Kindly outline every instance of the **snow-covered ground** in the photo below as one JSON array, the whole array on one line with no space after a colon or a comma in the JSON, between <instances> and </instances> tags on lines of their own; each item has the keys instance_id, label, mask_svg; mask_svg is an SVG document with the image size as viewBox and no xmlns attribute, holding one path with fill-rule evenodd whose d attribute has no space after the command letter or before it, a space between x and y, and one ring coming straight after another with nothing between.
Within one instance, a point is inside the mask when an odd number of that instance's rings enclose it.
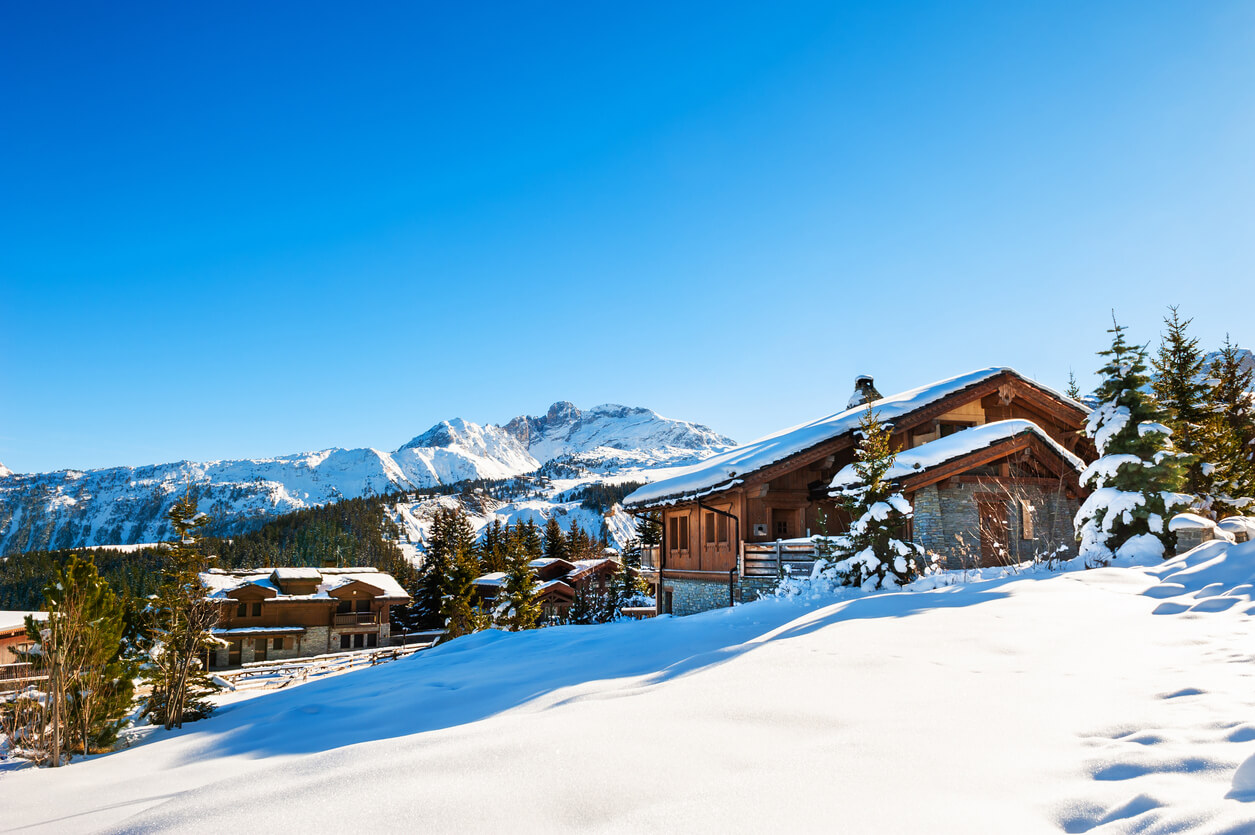
<instances>
[{"instance_id":1,"label":"snow-covered ground","mask_svg":"<svg viewBox=\"0 0 1255 835\"><path fill-rule=\"evenodd\" d=\"M154 733L146 744L55 771L29 769L0 776L0 827L28 832L125 831L229 832L243 821L285 830L603 831L1080 832L1255 832L1255 544L1211 543L1157 566L1009 576L918 591L766 601L685 618L473 635L403 660L227 705L215 717L172 734Z\"/></svg>"}]
</instances>

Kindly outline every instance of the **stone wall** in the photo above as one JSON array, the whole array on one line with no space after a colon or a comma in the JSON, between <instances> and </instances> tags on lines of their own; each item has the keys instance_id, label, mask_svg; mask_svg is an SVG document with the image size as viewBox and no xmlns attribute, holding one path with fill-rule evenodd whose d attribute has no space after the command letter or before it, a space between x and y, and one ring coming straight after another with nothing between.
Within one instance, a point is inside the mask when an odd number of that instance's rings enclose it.
<instances>
[{"instance_id":1,"label":"stone wall","mask_svg":"<svg viewBox=\"0 0 1255 835\"><path fill-rule=\"evenodd\" d=\"M672 590L672 615L686 615L729 606L728 580L717 581L667 578L663 588ZM732 596L737 603L747 603L773 593L780 581L776 578L741 578L734 580Z\"/></svg>"},{"instance_id":2,"label":"stone wall","mask_svg":"<svg viewBox=\"0 0 1255 835\"><path fill-rule=\"evenodd\" d=\"M1016 485L1008 491L994 484L952 483L943 488L933 485L920 489L913 495L914 517L913 523L914 541L944 558L943 566L952 569L978 566L981 553L978 494L998 494L1006 507L1008 547L1012 561L1024 561L1042 557L1062 546L1062 557L1069 558L1077 554L1072 518L1079 507L1078 500L1067 498L1064 490L1035 485ZM1033 507L1033 534L1031 539L1024 539L1019 501L1022 497Z\"/></svg>"}]
</instances>

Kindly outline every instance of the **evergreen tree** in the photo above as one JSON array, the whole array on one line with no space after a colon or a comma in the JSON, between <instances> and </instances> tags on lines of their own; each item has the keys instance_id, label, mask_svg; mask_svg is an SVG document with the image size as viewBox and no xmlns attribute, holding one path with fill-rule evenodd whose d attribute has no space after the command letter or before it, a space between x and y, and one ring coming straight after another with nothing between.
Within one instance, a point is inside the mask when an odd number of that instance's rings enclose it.
<instances>
[{"instance_id":1,"label":"evergreen tree","mask_svg":"<svg viewBox=\"0 0 1255 835\"><path fill-rule=\"evenodd\" d=\"M1212 489L1204 470L1210 470L1199 456L1202 450L1207 414L1209 388L1204 379L1204 356L1198 345L1198 341L1186 333L1192 319L1181 320L1177 306L1169 306L1170 315L1164 318L1166 330L1162 336L1158 352L1152 363L1156 373L1153 379L1153 390L1163 413L1163 422L1173 430L1172 439L1177 450L1195 457L1186 466L1183 491L1199 497L1198 506L1205 511L1209 508Z\"/></svg>"},{"instance_id":2,"label":"evergreen tree","mask_svg":"<svg viewBox=\"0 0 1255 835\"><path fill-rule=\"evenodd\" d=\"M624 607L639 605L642 601L644 586L626 558L619 564L618 569L609 582L601 614L597 622L609 622L620 618ZM639 557L639 545L635 549Z\"/></svg>"},{"instance_id":3,"label":"evergreen tree","mask_svg":"<svg viewBox=\"0 0 1255 835\"><path fill-rule=\"evenodd\" d=\"M1250 512L1255 503L1255 388L1252 367L1244 365L1241 350L1226 336L1224 344L1209 370L1212 381L1208 402L1208 412L1204 444L1204 456L1213 463L1214 469L1210 474L1215 495L1215 510L1220 517Z\"/></svg>"},{"instance_id":4,"label":"evergreen tree","mask_svg":"<svg viewBox=\"0 0 1255 835\"><path fill-rule=\"evenodd\" d=\"M427 540L415 608L424 624L435 626L447 620L446 597L461 593L450 585L450 579L472 569L471 580L480 575L479 554L472 527L464 509L459 507L439 507L434 515L430 534Z\"/></svg>"},{"instance_id":5,"label":"evergreen tree","mask_svg":"<svg viewBox=\"0 0 1255 835\"><path fill-rule=\"evenodd\" d=\"M543 557L550 559L568 559L567 540L556 517L549 517L544 530L543 545Z\"/></svg>"},{"instance_id":6,"label":"evergreen tree","mask_svg":"<svg viewBox=\"0 0 1255 835\"><path fill-rule=\"evenodd\" d=\"M910 504L884 477L897 456L891 445L891 433L870 407L860 420L860 438L849 482L840 488L838 503L854 520L845 536L836 538L833 569L845 584L858 586L870 590L900 586L913 581L930 565L921 546L899 540L896 536L913 513Z\"/></svg>"},{"instance_id":7,"label":"evergreen tree","mask_svg":"<svg viewBox=\"0 0 1255 835\"><path fill-rule=\"evenodd\" d=\"M86 754L102 752L113 746L131 708L137 665L130 651L128 608L100 576L92 560L72 555L65 564L57 568L45 590L46 622L26 617L27 636L39 649L22 657L40 674L46 676L45 698L33 702L21 696L3 706L5 726L27 743L26 749L52 765L60 765L71 752Z\"/></svg>"},{"instance_id":8,"label":"evergreen tree","mask_svg":"<svg viewBox=\"0 0 1255 835\"><path fill-rule=\"evenodd\" d=\"M510 543L506 573L501 591L498 596L494 617L496 623L510 631L519 631L535 628L540 615L540 606L537 596L537 585L536 575L530 565L529 556L522 542L516 539Z\"/></svg>"},{"instance_id":9,"label":"evergreen tree","mask_svg":"<svg viewBox=\"0 0 1255 835\"><path fill-rule=\"evenodd\" d=\"M544 549L542 536L540 531L533 520L529 519L524 523L515 526L515 531L520 545L528 556L529 561L540 559L544 557Z\"/></svg>"},{"instance_id":10,"label":"evergreen tree","mask_svg":"<svg viewBox=\"0 0 1255 835\"><path fill-rule=\"evenodd\" d=\"M460 541L450 562L444 581L445 591L440 612L443 617L447 640L482 630L488 626L489 618L482 610L473 582L481 574L478 556L474 547Z\"/></svg>"},{"instance_id":11,"label":"evergreen tree","mask_svg":"<svg viewBox=\"0 0 1255 835\"><path fill-rule=\"evenodd\" d=\"M1079 401L1083 396L1076 379L1074 372L1069 368L1068 383L1065 392L1066 396L1074 400Z\"/></svg>"},{"instance_id":12,"label":"evergreen tree","mask_svg":"<svg viewBox=\"0 0 1255 835\"><path fill-rule=\"evenodd\" d=\"M571 624L591 624L597 622L598 608L597 596L592 584L587 579L576 583L574 600L568 614L567 622Z\"/></svg>"},{"instance_id":13,"label":"evergreen tree","mask_svg":"<svg viewBox=\"0 0 1255 835\"><path fill-rule=\"evenodd\" d=\"M154 601L152 615L155 626L152 662L146 673L152 689L146 712L168 730L209 715L214 709L207 697L219 689L206 673L204 658L224 643L211 634L219 616L217 605L207 597L198 575L209 568L214 560L198 549L196 534L211 521L206 514L198 512L195 499L189 495L174 504L167 515L176 538L168 545L167 569L158 595Z\"/></svg>"},{"instance_id":14,"label":"evergreen tree","mask_svg":"<svg viewBox=\"0 0 1255 835\"><path fill-rule=\"evenodd\" d=\"M499 519L494 519L491 525L485 527L483 539L481 546L482 554L482 568L485 573L501 572L506 571L509 558L508 552L510 535L509 526L503 527Z\"/></svg>"},{"instance_id":15,"label":"evergreen tree","mask_svg":"<svg viewBox=\"0 0 1255 835\"><path fill-rule=\"evenodd\" d=\"M567 545L567 554L566 559L572 561L596 557L596 547L592 539L574 517L570 522L566 539Z\"/></svg>"},{"instance_id":16,"label":"evergreen tree","mask_svg":"<svg viewBox=\"0 0 1255 835\"><path fill-rule=\"evenodd\" d=\"M1113 319L1112 346L1098 355L1108 359L1100 371L1101 383L1096 393L1102 404L1087 418L1086 434L1093 439L1101 457L1082 474L1082 483L1094 489L1078 511L1075 522L1081 555L1089 565L1107 565L1114 557L1165 556L1175 550L1175 536L1166 524L1171 515L1190 505L1192 497L1176 492L1182 484L1183 457L1172 448L1171 430L1159 422L1162 414L1151 396L1146 393L1147 380L1144 348L1127 344L1123 328Z\"/></svg>"}]
</instances>

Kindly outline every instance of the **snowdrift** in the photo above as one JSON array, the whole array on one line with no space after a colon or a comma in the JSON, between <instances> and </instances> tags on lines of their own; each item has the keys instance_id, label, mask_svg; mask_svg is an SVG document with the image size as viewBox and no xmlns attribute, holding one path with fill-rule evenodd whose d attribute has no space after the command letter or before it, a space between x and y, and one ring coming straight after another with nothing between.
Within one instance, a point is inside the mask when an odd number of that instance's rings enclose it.
<instances>
[{"instance_id":1,"label":"snowdrift","mask_svg":"<svg viewBox=\"0 0 1255 835\"><path fill-rule=\"evenodd\" d=\"M350 820L355 828L455 831L793 829L853 832L1255 832L1255 668L1251 637L1255 606L1255 544L1212 543L1156 566L1022 576L917 591L761 602L686 618L472 636L398 662L227 705L212 719L127 750L56 771L29 769L0 776L3 826L32 831L225 831L242 820L275 821L281 829L325 831Z\"/></svg>"}]
</instances>

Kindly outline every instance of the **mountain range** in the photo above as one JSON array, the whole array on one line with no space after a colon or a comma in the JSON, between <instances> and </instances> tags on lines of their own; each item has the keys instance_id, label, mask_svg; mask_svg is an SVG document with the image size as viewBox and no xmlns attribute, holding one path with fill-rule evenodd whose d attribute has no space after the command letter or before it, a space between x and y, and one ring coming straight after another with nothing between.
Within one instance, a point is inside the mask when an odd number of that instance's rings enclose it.
<instances>
[{"instance_id":1,"label":"mountain range","mask_svg":"<svg viewBox=\"0 0 1255 835\"><path fill-rule=\"evenodd\" d=\"M169 537L166 513L174 501L193 488L203 510L215 519L215 531L222 535L243 531L285 512L341 499L417 490L470 480L514 478L554 464L565 476L583 476L565 486L581 481L650 479L649 470L693 464L734 442L702 425L663 417L649 409L609 404L583 410L563 400L552 405L544 416L519 416L503 426L475 424L461 419L444 420L391 453L372 448L332 449L271 458L191 462L17 475L0 465L0 554L31 550L155 542Z\"/></svg>"}]
</instances>

